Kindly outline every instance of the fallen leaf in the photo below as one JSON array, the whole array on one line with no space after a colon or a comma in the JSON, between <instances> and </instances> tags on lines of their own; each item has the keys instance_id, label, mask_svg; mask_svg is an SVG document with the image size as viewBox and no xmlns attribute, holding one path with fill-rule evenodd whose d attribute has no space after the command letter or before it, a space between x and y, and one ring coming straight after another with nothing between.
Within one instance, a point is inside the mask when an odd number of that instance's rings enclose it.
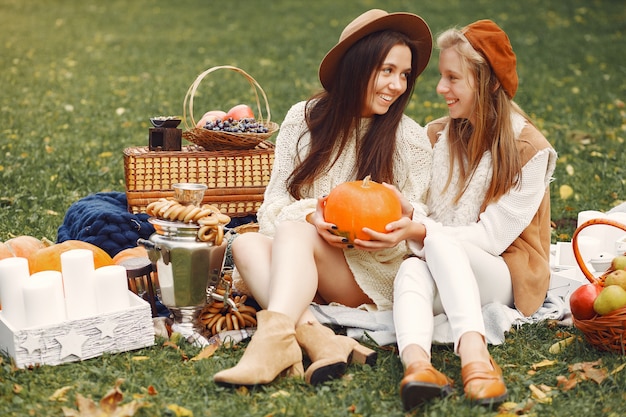
<instances>
[{"instance_id":1,"label":"fallen leaf","mask_svg":"<svg viewBox=\"0 0 626 417\"><path fill-rule=\"evenodd\" d=\"M552 401L552 399L545 394L547 393L544 392L539 388L533 384L532 384L528 387L531 391L532 397L537 400L537 402L544 404L553 402Z\"/></svg>"},{"instance_id":2,"label":"fallen leaf","mask_svg":"<svg viewBox=\"0 0 626 417\"><path fill-rule=\"evenodd\" d=\"M66 407L62 407L63 412L65 417L131 417L135 415L138 410L146 406L144 402L132 401L123 405L119 405L123 398L123 394L119 388L123 381L120 377L116 382L115 386L100 400L99 405L95 403L92 399L87 398L78 393L76 395L77 410Z\"/></svg>"},{"instance_id":3,"label":"fallen leaf","mask_svg":"<svg viewBox=\"0 0 626 417\"><path fill-rule=\"evenodd\" d=\"M538 363L536 363L531 365L532 369L536 370L538 369L547 367L552 366L558 362L555 360L548 360L546 359Z\"/></svg>"},{"instance_id":4,"label":"fallen leaf","mask_svg":"<svg viewBox=\"0 0 626 417\"><path fill-rule=\"evenodd\" d=\"M101 409L108 413L114 412L118 405L123 399L123 395L119 387L120 387L124 380L119 377L116 381L115 386L101 399L99 404Z\"/></svg>"},{"instance_id":5,"label":"fallen leaf","mask_svg":"<svg viewBox=\"0 0 626 417\"><path fill-rule=\"evenodd\" d=\"M200 353L191 359L191 361L196 361L198 360L210 358L218 348L219 346L216 344L211 344L202 349Z\"/></svg>"},{"instance_id":6,"label":"fallen leaf","mask_svg":"<svg viewBox=\"0 0 626 417\"><path fill-rule=\"evenodd\" d=\"M583 362L575 364L570 366L571 371L579 374L582 379L590 379L599 384L608 377L608 373L606 368L599 368L602 364L602 360L598 360L593 362Z\"/></svg>"},{"instance_id":7,"label":"fallen leaf","mask_svg":"<svg viewBox=\"0 0 626 417\"><path fill-rule=\"evenodd\" d=\"M15 394L19 394L21 393L23 389L21 385L17 384L14 384L13 387L13 393Z\"/></svg>"},{"instance_id":8,"label":"fallen leaf","mask_svg":"<svg viewBox=\"0 0 626 417\"><path fill-rule=\"evenodd\" d=\"M563 200L569 199L573 194L574 192L573 188L570 186L565 184L560 186L559 190L560 198Z\"/></svg>"},{"instance_id":9,"label":"fallen leaf","mask_svg":"<svg viewBox=\"0 0 626 417\"><path fill-rule=\"evenodd\" d=\"M67 400L66 395L68 391L73 387L69 386L66 386L56 390L48 399L50 401L66 402Z\"/></svg>"},{"instance_id":10,"label":"fallen leaf","mask_svg":"<svg viewBox=\"0 0 626 417\"><path fill-rule=\"evenodd\" d=\"M289 397L290 395L290 393L286 391L282 390L280 390L276 392L272 394L271 393L271 398L282 397Z\"/></svg>"},{"instance_id":11,"label":"fallen leaf","mask_svg":"<svg viewBox=\"0 0 626 417\"><path fill-rule=\"evenodd\" d=\"M610 375L613 375L620 372L626 367L626 363L624 363L616 368L612 371L611 371Z\"/></svg>"},{"instance_id":12,"label":"fallen leaf","mask_svg":"<svg viewBox=\"0 0 626 417\"><path fill-rule=\"evenodd\" d=\"M566 347L573 343L576 338L575 336L571 336L567 338L559 341L555 343L549 348L549 352L552 354L557 354L563 351L565 347Z\"/></svg>"},{"instance_id":13,"label":"fallen leaf","mask_svg":"<svg viewBox=\"0 0 626 417\"><path fill-rule=\"evenodd\" d=\"M576 386L578 382L578 378L575 373L571 373L569 378L566 377L561 375L557 377L557 387L561 389L563 391L568 391L572 389Z\"/></svg>"},{"instance_id":14,"label":"fallen leaf","mask_svg":"<svg viewBox=\"0 0 626 417\"><path fill-rule=\"evenodd\" d=\"M498 408L498 417L513 416L525 416L529 414L530 410L534 407L536 403L531 398L521 403L509 402L505 402L501 404Z\"/></svg>"},{"instance_id":15,"label":"fallen leaf","mask_svg":"<svg viewBox=\"0 0 626 417\"><path fill-rule=\"evenodd\" d=\"M153 385L149 385L147 389L149 395L155 396L153 395L158 395L158 393L156 389Z\"/></svg>"},{"instance_id":16,"label":"fallen leaf","mask_svg":"<svg viewBox=\"0 0 626 417\"><path fill-rule=\"evenodd\" d=\"M193 412L183 407L179 406L175 404L170 404L166 407L171 411L174 412L175 416L178 417L193 417Z\"/></svg>"},{"instance_id":17,"label":"fallen leaf","mask_svg":"<svg viewBox=\"0 0 626 417\"><path fill-rule=\"evenodd\" d=\"M134 361L141 361L147 360L151 359L147 356L133 356L132 359Z\"/></svg>"}]
</instances>

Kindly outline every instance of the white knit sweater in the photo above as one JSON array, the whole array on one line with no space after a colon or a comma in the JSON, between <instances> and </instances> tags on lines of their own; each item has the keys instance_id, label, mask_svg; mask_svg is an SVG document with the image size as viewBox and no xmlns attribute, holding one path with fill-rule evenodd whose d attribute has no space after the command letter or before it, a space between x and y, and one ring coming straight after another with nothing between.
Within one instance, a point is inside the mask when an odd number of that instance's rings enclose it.
<instances>
[{"instance_id":1,"label":"white knit sweater","mask_svg":"<svg viewBox=\"0 0 626 417\"><path fill-rule=\"evenodd\" d=\"M458 185L458 166L454 169L451 183L444 192L444 188L448 177L449 158L448 137L448 126L445 127L434 147L433 162L433 172L427 202L430 212L429 218L423 221L429 233L438 230L465 241L469 241L493 255L501 255L522 232L533 218L544 196L546 188L551 180L556 163L556 152L550 147L536 153L522 168L522 180L519 187L515 187L497 201L489 205L484 212L479 212L492 176L491 153L485 152L466 190L458 203L454 204L454 199ZM523 116L515 113L512 117L514 134L518 138L527 123ZM413 240L408 245L415 254L421 255L423 247Z\"/></svg>"},{"instance_id":2,"label":"white knit sweater","mask_svg":"<svg viewBox=\"0 0 626 417\"><path fill-rule=\"evenodd\" d=\"M296 201L286 190L287 179L294 169L298 161L303 159L309 146L310 136L307 132L300 142L300 149L296 149L301 134L307 131L305 119L305 101L294 105L287 114L281 126L276 142L275 158L271 178L265 192L264 201L257 214L260 232L272 237L279 223L286 220L304 221L307 214L315 211L318 198L328 194L336 186L344 182L355 180L356 154L355 140L350 141L335 164L305 192L306 198ZM401 121L397 134L397 150L394 160L394 174L397 187L414 206L416 214L425 214L426 210L423 203L430 178L432 159L432 149L424 128L405 115ZM408 249L404 243L394 248L375 252L368 252L355 249L345 249L344 253L348 264L357 282L365 293L371 298L378 309L390 309L392 305L393 283L397 270Z\"/></svg>"}]
</instances>

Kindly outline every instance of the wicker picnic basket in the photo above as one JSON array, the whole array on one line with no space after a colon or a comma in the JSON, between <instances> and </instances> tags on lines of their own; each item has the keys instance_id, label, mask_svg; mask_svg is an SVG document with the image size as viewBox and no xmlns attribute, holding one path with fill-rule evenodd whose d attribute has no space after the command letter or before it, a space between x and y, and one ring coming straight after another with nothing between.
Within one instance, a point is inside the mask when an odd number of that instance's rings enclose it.
<instances>
[{"instance_id":1,"label":"wicker picnic basket","mask_svg":"<svg viewBox=\"0 0 626 417\"><path fill-rule=\"evenodd\" d=\"M243 217L255 214L263 201L265 189L269 181L273 166L275 145L268 141L261 141L253 149L208 151L197 145L182 146L181 151L151 151L147 146L133 147L124 149L124 167L128 210L133 213L143 213L149 203L164 197L172 197L174 194L173 183L200 183L208 186L202 202L218 206L222 212L232 217Z\"/></svg>"},{"instance_id":2,"label":"wicker picnic basket","mask_svg":"<svg viewBox=\"0 0 626 417\"><path fill-rule=\"evenodd\" d=\"M260 143L268 139L279 129L279 125L271 120L271 113L266 94L256 80L240 68L225 65L210 68L200 74L190 86L184 99L183 108L183 122L186 129L183 133L183 138L202 147L207 150L221 150L252 149ZM267 133L237 133L221 131L215 131L196 127L196 122L194 118L194 97L200 84L206 76L218 70L230 70L242 75L246 78L252 89L257 108L256 121L267 128ZM265 113L261 104L259 93L263 96L265 107Z\"/></svg>"},{"instance_id":3,"label":"wicker picnic basket","mask_svg":"<svg viewBox=\"0 0 626 417\"><path fill-rule=\"evenodd\" d=\"M584 334L586 340L593 346L600 350L617 352L623 355L626 353L626 307L624 307L605 315L597 315L590 319L586 320L581 320L573 318L574 325ZM610 219L606 219L598 218L589 220L579 226L574 233L572 239L572 246L577 264L589 282L593 284L602 284L607 275L613 270L610 268L597 278L589 270L580 252L577 239L580 232L587 227L601 224L613 226L626 231L626 225Z\"/></svg>"}]
</instances>

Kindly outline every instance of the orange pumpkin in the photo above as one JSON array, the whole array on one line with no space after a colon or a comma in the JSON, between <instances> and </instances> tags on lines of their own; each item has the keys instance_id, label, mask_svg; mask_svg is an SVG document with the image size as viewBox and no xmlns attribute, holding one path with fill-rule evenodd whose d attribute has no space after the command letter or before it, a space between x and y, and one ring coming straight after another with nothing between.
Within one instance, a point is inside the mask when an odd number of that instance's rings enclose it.
<instances>
[{"instance_id":1,"label":"orange pumpkin","mask_svg":"<svg viewBox=\"0 0 626 417\"><path fill-rule=\"evenodd\" d=\"M137 246L135 247L127 248L117 253L113 258L113 263L120 265L124 260L132 258L147 258L148 254L147 249L143 246Z\"/></svg>"},{"instance_id":2,"label":"orange pumpkin","mask_svg":"<svg viewBox=\"0 0 626 417\"><path fill-rule=\"evenodd\" d=\"M329 194L325 202L324 217L327 222L335 224L338 229L333 233L346 237L351 243L355 239L370 240L370 236L361 230L366 227L379 232L385 232L385 227L388 223L400 219L402 215L402 209L401 204L394 191L377 182L371 181L368 175L364 180L346 182L335 187Z\"/></svg>"},{"instance_id":3,"label":"orange pumpkin","mask_svg":"<svg viewBox=\"0 0 626 417\"><path fill-rule=\"evenodd\" d=\"M45 244L41 240L31 236L26 235L22 235L10 239L4 242L5 243L0 242L0 259L4 259L10 257L19 257L28 258L33 253L40 249L45 247Z\"/></svg>"},{"instance_id":4,"label":"orange pumpkin","mask_svg":"<svg viewBox=\"0 0 626 417\"><path fill-rule=\"evenodd\" d=\"M31 275L37 272L49 270L55 270L61 272L61 262L60 255L65 252L74 249L88 249L92 251L94 255L94 265L96 269L103 266L114 265L112 258L102 249L90 243L78 240L68 240L63 242L51 245L38 250L28 258L30 271Z\"/></svg>"}]
</instances>

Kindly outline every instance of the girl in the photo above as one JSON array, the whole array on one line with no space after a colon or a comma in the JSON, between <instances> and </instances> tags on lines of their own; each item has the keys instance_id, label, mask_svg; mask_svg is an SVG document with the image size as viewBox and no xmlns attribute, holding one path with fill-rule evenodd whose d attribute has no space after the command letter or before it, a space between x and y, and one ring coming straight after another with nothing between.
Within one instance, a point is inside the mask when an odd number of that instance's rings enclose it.
<instances>
[{"instance_id":1,"label":"girl","mask_svg":"<svg viewBox=\"0 0 626 417\"><path fill-rule=\"evenodd\" d=\"M556 153L528 117L513 101L518 85L515 56L507 35L492 21L482 19L460 30L449 30L438 36L440 80L436 90L447 102L449 116L431 123L426 127L433 146L433 172L427 199L430 217L412 224L409 246L416 256L403 261L395 282L393 311L399 351L406 370L400 388L404 407L408 410L430 398L449 394L452 388L447 377L432 367L430 360L434 315L445 312L452 327L455 352L460 356L464 391L468 399L483 404L501 402L508 396L501 371L488 352L481 306L493 302L514 306L526 316L532 315L543 303L549 283L550 214L548 185L555 167Z\"/></svg>"},{"instance_id":2,"label":"girl","mask_svg":"<svg viewBox=\"0 0 626 417\"><path fill-rule=\"evenodd\" d=\"M402 192L408 202L403 207L404 216L425 212L423 202L430 175L432 149L423 128L403 114L418 76L428 64L432 48L431 33L426 23L417 15L406 13L390 13L375 9L360 15L344 29L337 44L327 54L319 67L319 76L324 90L307 101L294 105L286 116L277 139L273 172L258 213L259 233L244 233L233 240L232 251L236 269L255 299L265 309L258 313L257 330L237 366L217 373L213 379L220 384L249 385L269 383L285 370L298 376L303 373L302 348L312 362L305 375L307 382L315 384L343 375L349 358L370 363L375 360L375 352L360 345L353 339L338 335L318 322L308 308L311 302L335 302L354 307L367 305L373 308L390 309L392 304L393 280L407 250L402 226L378 237L381 250L368 251L332 233L334 225L323 221L323 198L336 185L371 175L373 180L393 184Z\"/></svg>"}]
</instances>

